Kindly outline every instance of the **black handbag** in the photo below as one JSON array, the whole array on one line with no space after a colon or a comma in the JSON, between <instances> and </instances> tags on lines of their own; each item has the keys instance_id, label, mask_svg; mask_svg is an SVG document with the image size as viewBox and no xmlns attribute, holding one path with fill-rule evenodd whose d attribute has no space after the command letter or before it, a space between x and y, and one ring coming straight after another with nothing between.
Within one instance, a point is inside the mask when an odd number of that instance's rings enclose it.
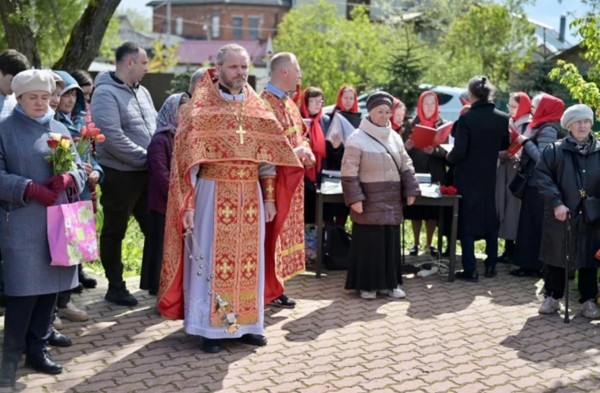
<instances>
[{"instance_id":1,"label":"black handbag","mask_svg":"<svg viewBox=\"0 0 600 393\"><path fill-rule=\"evenodd\" d=\"M344 227L335 225L327 225L324 229L324 261L325 267L329 270L336 270L347 269L349 262L349 255L351 243L351 235L345 231Z\"/></svg>"},{"instance_id":2,"label":"black handbag","mask_svg":"<svg viewBox=\"0 0 600 393\"><path fill-rule=\"evenodd\" d=\"M508 186L511 192L516 198L523 199L527 186L530 176L528 173L524 173L519 171Z\"/></svg>"},{"instance_id":3,"label":"black handbag","mask_svg":"<svg viewBox=\"0 0 600 393\"><path fill-rule=\"evenodd\" d=\"M585 225L591 225L600 223L600 198L593 196L589 196L583 186L583 180L581 177L581 172L576 158L574 154L571 155L576 175L575 177L577 186L579 190L580 200L580 204L583 218Z\"/></svg>"},{"instance_id":4,"label":"black handbag","mask_svg":"<svg viewBox=\"0 0 600 393\"><path fill-rule=\"evenodd\" d=\"M516 175L508 186L511 192L516 198L523 199L528 183L528 182L532 175L535 168L535 162L531 159L527 162L526 167L520 167ZM536 133L530 138L531 142L537 145L537 140L539 136L539 133Z\"/></svg>"},{"instance_id":5,"label":"black handbag","mask_svg":"<svg viewBox=\"0 0 600 393\"><path fill-rule=\"evenodd\" d=\"M586 196L582 201L582 211L584 222L589 225L594 224L600 223L600 198L595 197L591 196Z\"/></svg>"}]
</instances>

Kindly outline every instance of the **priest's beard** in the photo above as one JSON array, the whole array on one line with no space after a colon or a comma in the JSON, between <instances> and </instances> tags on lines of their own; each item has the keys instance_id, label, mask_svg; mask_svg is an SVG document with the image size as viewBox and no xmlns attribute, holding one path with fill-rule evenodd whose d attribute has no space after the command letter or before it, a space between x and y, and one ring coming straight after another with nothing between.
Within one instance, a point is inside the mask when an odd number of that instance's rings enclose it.
<instances>
[{"instance_id":1,"label":"priest's beard","mask_svg":"<svg viewBox=\"0 0 600 393\"><path fill-rule=\"evenodd\" d=\"M229 91L235 91L236 92L240 91L244 87L247 82L247 76L240 76L232 78L227 78L226 75L219 75L219 83L220 83L231 90Z\"/></svg>"}]
</instances>

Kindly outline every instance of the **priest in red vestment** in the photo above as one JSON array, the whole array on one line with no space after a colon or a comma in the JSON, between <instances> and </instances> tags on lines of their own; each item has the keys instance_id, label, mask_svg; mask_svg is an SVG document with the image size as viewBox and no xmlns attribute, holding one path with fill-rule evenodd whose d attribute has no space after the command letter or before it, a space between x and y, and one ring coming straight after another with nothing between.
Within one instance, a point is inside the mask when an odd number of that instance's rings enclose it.
<instances>
[{"instance_id":1,"label":"priest in red vestment","mask_svg":"<svg viewBox=\"0 0 600 393\"><path fill-rule=\"evenodd\" d=\"M244 48L236 44L228 44L218 51L216 69L209 69L198 84L175 139L166 218L166 228L161 278L157 307L165 318L183 319L186 333L203 337L202 350L211 353L219 352L221 339L237 339L249 345L265 345L264 328L265 226L277 217L285 218L290 208L286 193L293 192L302 181L303 169L274 115L247 83L249 56Z\"/></svg>"},{"instance_id":2,"label":"priest in red vestment","mask_svg":"<svg viewBox=\"0 0 600 393\"><path fill-rule=\"evenodd\" d=\"M290 308L295 307L296 301L284 294L284 281L304 271L305 267L304 222L304 184L302 183L289 195L291 210L286 217L277 217L273 223L267 226L266 255L265 302L279 307ZM308 167L314 165L315 158L308 144L304 139L307 131L298 107L290 97L300 84L301 72L298 62L294 54L286 52L275 54L271 61L271 80L260 95L275 115L283 129L284 133L301 162ZM278 176L284 176L278 172Z\"/></svg>"}]
</instances>

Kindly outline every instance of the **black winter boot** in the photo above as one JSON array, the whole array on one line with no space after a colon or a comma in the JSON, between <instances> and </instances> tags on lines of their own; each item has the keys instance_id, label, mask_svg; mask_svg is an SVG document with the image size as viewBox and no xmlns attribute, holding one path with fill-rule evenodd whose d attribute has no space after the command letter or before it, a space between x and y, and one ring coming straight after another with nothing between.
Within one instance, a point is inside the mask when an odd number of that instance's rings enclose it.
<instances>
[{"instance_id":1,"label":"black winter boot","mask_svg":"<svg viewBox=\"0 0 600 393\"><path fill-rule=\"evenodd\" d=\"M88 275L83 269L82 265L78 265L78 271L79 281L82 286L89 289L91 288L95 288L97 285L97 280Z\"/></svg>"},{"instance_id":2,"label":"black winter boot","mask_svg":"<svg viewBox=\"0 0 600 393\"><path fill-rule=\"evenodd\" d=\"M136 306L138 303L137 299L127 290L125 282L124 281L118 284L109 284L108 290L105 296L105 300L122 306L130 306L128 307Z\"/></svg>"}]
</instances>

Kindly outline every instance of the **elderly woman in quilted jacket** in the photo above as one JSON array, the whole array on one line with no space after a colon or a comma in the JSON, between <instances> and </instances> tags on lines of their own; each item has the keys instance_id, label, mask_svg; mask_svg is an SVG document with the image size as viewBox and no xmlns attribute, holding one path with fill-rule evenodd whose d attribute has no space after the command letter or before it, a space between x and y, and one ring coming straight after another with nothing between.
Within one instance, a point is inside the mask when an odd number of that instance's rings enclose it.
<instances>
[{"instance_id":1,"label":"elderly woman in quilted jacket","mask_svg":"<svg viewBox=\"0 0 600 393\"><path fill-rule=\"evenodd\" d=\"M345 289L358 290L363 299L375 299L378 293L395 298L404 298L405 294L401 288L402 280L399 260L401 255L400 238L400 225L403 219L403 199L409 205L413 204L420 192L412 161L405 150L400 136L392 130L390 121L393 97L385 92L376 92L367 99L368 116L362 120L359 127L347 140L341 169L343 192L346 205L351 208L352 230L352 243Z\"/></svg>"},{"instance_id":2,"label":"elderly woman in quilted jacket","mask_svg":"<svg viewBox=\"0 0 600 393\"><path fill-rule=\"evenodd\" d=\"M600 310L596 302L598 290L597 270L600 264L594 255L600 247L600 220L590 220L590 215L585 219L586 210L583 206L582 195L596 201L600 196L600 143L592 133L594 114L591 108L582 104L577 104L566 110L561 119L561 126L569 131L567 137L551 144L543 151L534 173L534 179L544 204L540 259L545 264L544 289L545 298L538 310L540 314L554 314L560 309L559 300L565 293L565 274L566 246L569 245L569 269L578 269L578 285L582 316L589 319L600 319ZM587 213L598 209L596 202L596 209L588 209ZM566 231L568 222L571 231Z\"/></svg>"}]
</instances>

